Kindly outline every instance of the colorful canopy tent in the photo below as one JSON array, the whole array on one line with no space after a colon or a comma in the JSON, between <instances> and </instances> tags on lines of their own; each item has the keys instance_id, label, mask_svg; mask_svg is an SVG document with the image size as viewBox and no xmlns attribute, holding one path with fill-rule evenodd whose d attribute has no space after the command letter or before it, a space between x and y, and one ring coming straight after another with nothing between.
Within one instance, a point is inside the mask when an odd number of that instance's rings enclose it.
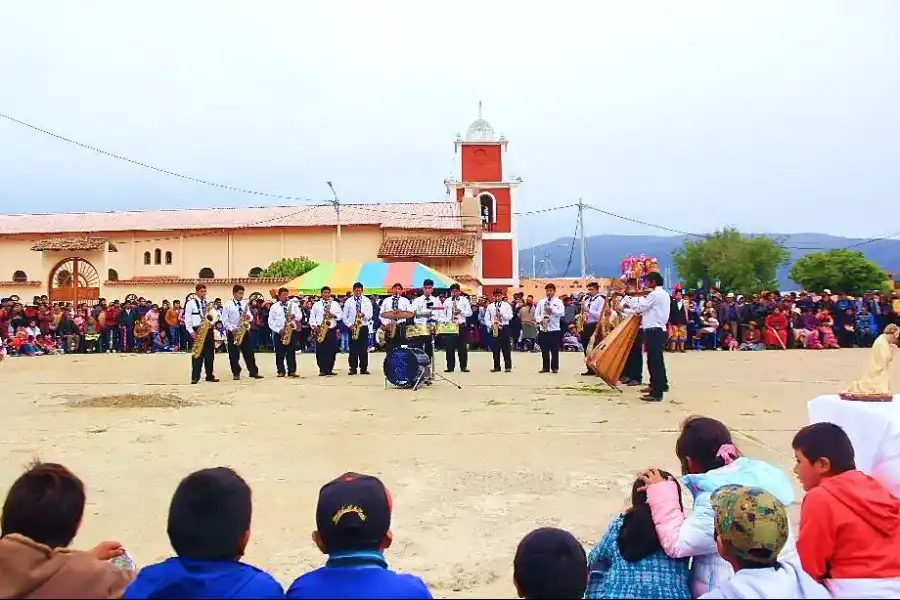
<instances>
[{"instance_id":1,"label":"colorful canopy tent","mask_svg":"<svg viewBox=\"0 0 900 600\"><path fill-rule=\"evenodd\" d=\"M421 288L424 280L431 278L438 289L447 288L456 282L448 276L417 262L397 262L389 263L375 261L371 262L355 262L325 263L286 284L292 294L318 294L323 286L328 285L336 295L352 291L353 282L362 282L366 294L374 294L385 295L390 293L391 286L395 283L400 283L407 289ZM463 291L472 292L463 287Z\"/></svg>"}]
</instances>

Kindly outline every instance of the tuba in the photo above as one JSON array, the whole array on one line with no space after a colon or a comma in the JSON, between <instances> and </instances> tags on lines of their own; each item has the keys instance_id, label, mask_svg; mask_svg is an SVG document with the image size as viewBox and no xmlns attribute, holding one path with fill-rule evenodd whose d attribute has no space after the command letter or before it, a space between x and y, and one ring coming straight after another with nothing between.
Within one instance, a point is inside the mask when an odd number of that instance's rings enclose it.
<instances>
[{"instance_id":1,"label":"tuba","mask_svg":"<svg viewBox=\"0 0 900 600\"><path fill-rule=\"evenodd\" d=\"M281 344L285 346L290 345L295 331L296 331L296 323L293 317L291 306L293 303L289 301L283 308L285 315L285 324L281 334Z\"/></svg>"},{"instance_id":2,"label":"tuba","mask_svg":"<svg viewBox=\"0 0 900 600\"><path fill-rule=\"evenodd\" d=\"M249 307L248 310L244 312L240 323L233 333L233 345L237 347L241 346L244 339L250 328Z\"/></svg>"},{"instance_id":3,"label":"tuba","mask_svg":"<svg viewBox=\"0 0 900 600\"><path fill-rule=\"evenodd\" d=\"M210 301L207 313L200 326L192 345L192 357L196 359L200 358L206 338L214 322L216 314L214 304Z\"/></svg>"}]
</instances>

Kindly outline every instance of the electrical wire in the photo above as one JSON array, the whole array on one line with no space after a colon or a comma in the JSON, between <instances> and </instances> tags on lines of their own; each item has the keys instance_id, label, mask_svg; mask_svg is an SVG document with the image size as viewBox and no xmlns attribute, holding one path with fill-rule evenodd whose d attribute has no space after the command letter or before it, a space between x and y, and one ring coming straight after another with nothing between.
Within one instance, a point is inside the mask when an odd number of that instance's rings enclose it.
<instances>
[{"instance_id":1,"label":"electrical wire","mask_svg":"<svg viewBox=\"0 0 900 600\"><path fill-rule=\"evenodd\" d=\"M567 277L567 274L572 262L574 252L575 242L578 233L579 225L577 217L576 216L576 220L575 231L572 237L571 243L569 244L570 248L570 252L566 266L563 272L562 277Z\"/></svg>"}]
</instances>

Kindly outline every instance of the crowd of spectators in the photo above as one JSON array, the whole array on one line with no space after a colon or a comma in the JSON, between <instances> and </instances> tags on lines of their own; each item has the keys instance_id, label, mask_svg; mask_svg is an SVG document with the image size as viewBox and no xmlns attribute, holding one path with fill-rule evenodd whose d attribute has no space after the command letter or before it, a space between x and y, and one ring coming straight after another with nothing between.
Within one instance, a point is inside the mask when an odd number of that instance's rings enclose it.
<instances>
[{"instance_id":1,"label":"crowd of spectators","mask_svg":"<svg viewBox=\"0 0 900 600\"><path fill-rule=\"evenodd\" d=\"M569 531L544 527L527 534L518 545L512 563L514 592L525 599L627 598L887 598L900 596L900 502L883 483L855 469L854 448L842 428L827 422L804 427L793 437L794 471L806 491L796 535L786 509L796 498L789 476L770 463L742 454L724 423L708 417L690 417L681 426L673 456L681 465L681 477L649 468L634 482L627 507L606 526L597 521L597 544L588 552ZM174 556L155 564L136 566L128 550L140 551L140 540L106 541L85 552L69 548L85 518L86 494L83 481L61 464L35 463L10 486L0 518L0 598L432 598L428 584L415 575L390 570L386 555L394 540L390 527L395 507L389 490L378 477L347 472L319 489L313 541L326 558L322 567L296 576L286 587L263 568L241 561L251 541L253 506L251 488L239 474L227 467L208 468L187 475L176 488L169 507L167 533ZM682 495L686 489L693 497L691 510L685 510Z\"/></svg>"}]
</instances>

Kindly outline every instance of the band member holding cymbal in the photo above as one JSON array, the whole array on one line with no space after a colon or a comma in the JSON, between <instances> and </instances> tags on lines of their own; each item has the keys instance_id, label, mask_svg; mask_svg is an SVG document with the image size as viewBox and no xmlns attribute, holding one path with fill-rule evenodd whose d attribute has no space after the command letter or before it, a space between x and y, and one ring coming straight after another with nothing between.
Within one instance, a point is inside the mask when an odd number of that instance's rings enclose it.
<instances>
[{"instance_id":1,"label":"band member holding cymbal","mask_svg":"<svg viewBox=\"0 0 900 600\"><path fill-rule=\"evenodd\" d=\"M227 345L231 370L235 380L240 380L241 368L239 360L242 353L250 378L261 379L255 359L254 351L250 342L249 330L251 317L247 300L242 299L246 288L238 284L233 286L233 299L225 304L221 313L221 321L226 331Z\"/></svg>"},{"instance_id":2,"label":"band member holding cymbal","mask_svg":"<svg viewBox=\"0 0 900 600\"><path fill-rule=\"evenodd\" d=\"M433 360L433 346L430 333L427 333L429 326L436 322L436 315L425 315L439 305L438 299L432 295L433 291L434 283L432 279L425 279L423 282L423 294L415 299L411 305L411 310L416 313L414 323L419 331L410 343L424 350L431 360Z\"/></svg>"},{"instance_id":3,"label":"band member holding cymbal","mask_svg":"<svg viewBox=\"0 0 900 600\"><path fill-rule=\"evenodd\" d=\"M472 314L472 309L468 299L461 295L461 289L459 283L453 283L450 287L451 298L445 301L442 321L456 325L457 331L455 335L444 336L446 364L446 372L454 372L456 363L456 355L459 354L459 363L461 372L468 372L467 363L468 358L467 345L465 341L466 321Z\"/></svg>"},{"instance_id":4,"label":"band member holding cymbal","mask_svg":"<svg viewBox=\"0 0 900 600\"><path fill-rule=\"evenodd\" d=\"M384 333L386 344L386 351L389 351L405 343L405 326L407 319L396 318L391 316L399 311L411 312L411 304L409 300L401 295L404 287L399 283L396 283L392 285L391 296L382 300L380 307L379 319Z\"/></svg>"},{"instance_id":5,"label":"band member holding cymbal","mask_svg":"<svg viewBox=\"0 0 900 600\"><path fill-rule=\"evenodd\" d=\"M356 281L353 285L353 296L345 301L343 309L343 321L348 327L350 331L349 354L349 375L357 375L357 368L361 374L368 375L368 339L370 327L373 317L373 308L371 300L363 294L363 284Z\"/></svg>"}]
</instances>

